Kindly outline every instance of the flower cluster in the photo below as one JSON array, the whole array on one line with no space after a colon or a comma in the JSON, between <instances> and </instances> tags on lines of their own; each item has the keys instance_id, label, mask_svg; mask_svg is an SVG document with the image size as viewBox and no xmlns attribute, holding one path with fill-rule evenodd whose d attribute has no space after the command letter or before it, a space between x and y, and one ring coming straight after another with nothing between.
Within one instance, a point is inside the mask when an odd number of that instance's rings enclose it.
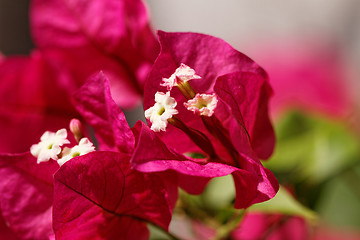
<instances>
[{"instance_id":1,"label":"flower cluster","mask_svg":"<svg viewBox=\"0 0 360 240\"><path fill-rule=\"evenodd\" d=\"M144 7L139 0L132 3L109 0L84 2L33 0L32 11L48 9L49 14L33 15L32 22L34 27L35 41L41 50L37 56L37 61L45 63L38 69L42 80L48 74L42 74L43 70L58 79L55 69L64 66L63 79L82 79L70 87L72 81L60 81L66 96L73 94L63 104L58 94L47 93L44 99L34 99L40 113L43 101L46 108L58 110L64 107L66 117L61 120L69 121L67 113L71 112L81 120L73 119L70 123L70 136L65 128L54 132L46 131L40 138L40 142L31 146L29 152L18 154L0 154L0 177L7 180L0 182L0 222L9 234L24 239L146 239L149 235L148 224L167 232L180 188L191 194L201 194L211 179L228 175L233 177L236 195L234 207L242 210L254 204L273 198L280 187L274 176L259 160L269 158L273 151L275 140L274 133L268 114L268 102L272 92L265 71L248 57L237 51L222 40L211 36L193 33L172 33L158 32L161 50L151 69L149 63L155 60L154 53L144 56L150 48L156 51L159 43L142 39L152 39L146 22L132 23L120 30L114 27L109 19L118 19L119 8L126 19L144 12ZM149 124L139 121L131 129L119 106L132 106L143 92L145 115ZM93 9L111 8L113 17L96 19L91 18ZM124 36L127 31L138 24L134 35ZM50 56L56 56L56 62L45 61ZM87 123L89 131L83 131L82 122ZM70 33L75 31L76 39L69 39ZM49 127L58 129L60 123ZM76 68L76 62L83 62L80 66ZM86 80L80 88L76 86Z\"/></svg>"},{"instance_id":2,"label":"flower cluster","mask_svg":"<svg viewBox=\"0 0 360 240\"><path fill-rule=\"evenodd\" d=\"M69 144L71 142L67 138L67 133L66 129L60 129L55 133L47 131L42 135L40 139L40 143L32 145L30 151L33 156L37 157L37 163L48 161L51 159L56 160L60 166L72 158L86 154L90 152L95 151L95 148L92 143L89 139L85 137L80 139L78 145L74 146L71 148L66 147L63 149L60 147L65 144ZM73 119L73 121L78 121L77 119Z\"/></svg>"},{"instance_id":3,"label":"flower cluster","mask_svg":"<svg viewBox=\"0 0 360 240\"><path fill-rule=\"evenodd\" d=\"M132 162L136 170L147 172L172 171L178 175L178 185L190 193L201 193L208 181L212 178L232 174L235 182L237 197L235 201L235 208L245 208L255 203L264 201L274 196L278 188L277 182L271 172L262 166L258 158L267 158L272 154L274 143L274 133L268 115L267 106L271 91L266 74L256 63L221 40L210 36L192 33L172 33L158 32L159 38L162 50L155 63L145 87L144 101L145 115L148 119L152 130L155 131L154 137L149 138L150 133L143 127L139 135L138 146L132 158ZM158 144L168 152L145 153L146 149L155 149ZM211 52L196 52L195 46L200 46L205 49L211 49ZM161 104L158 95L166 96L169 104ZM167 114L163 109L171 107L173 114ZM198 184L188 184L194 181ZM161 122L162 128L157 127Z\"/></svg>"}]
</instances>

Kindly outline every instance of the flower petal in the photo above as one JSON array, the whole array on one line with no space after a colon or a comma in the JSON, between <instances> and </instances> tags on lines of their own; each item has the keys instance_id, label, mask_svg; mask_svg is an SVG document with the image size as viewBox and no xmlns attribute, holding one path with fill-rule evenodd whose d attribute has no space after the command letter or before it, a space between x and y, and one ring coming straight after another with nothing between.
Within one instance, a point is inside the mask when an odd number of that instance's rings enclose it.
<instances>
[{"instance_id":1,"label":"flower petal","mask_svg":"<svg viewBox=\"0 0 360 240\"><path fill-rule=\"evenodd\" d=\"M100 144L100 149L105 150L118 150L124 153L131 153L134 147L134 143L135 141L133 135L124 115L112 98L110 92L110 87L107 79L102 72L101 72L96 75L92 76L79 90L74 93L73 97L73 101L76 108L94 129Z\"/></svg>"},{"instance_id":2,"label":"flower petal","mask_svg":"<svg viewBox=\"0 0 360 240\"><path fill-rule=\"evenodd\" d=\"M61 168L55 176L54 219L54 229L57 239L124 239L130 236L137 239L146 239L148 235L145 222L151 222L166 229L171 219L171 213L172 209L167 199L167 192L160 179L154 175L144 174L131 169L128 161L129 156L113 152L93 152L86 155L78 157L74 161L70 161Z\"/></svg>"},{"instance_id":3,"label":"flower petal","mask_svg":"<svg viewBox=\"0 0 360 240\"><path fill-rule=\"evenodd\" d=\"M218 78L214 87L215 91L221 99L229 105L234 119L236 122L245 127L250 135L251 143L252 147L259 157L265 159L270 157L273 151L275 143L275 135L270 120L268 110L268 104L272 91L270 86L266 79L262 76L257 74L246 72L237 72L225 75ZM240 139L237 133L237 136L232 138L234 144L240 147L237 149L241 152L247 151L242 147L246 144L241 145L235 140ZM245 135L244 129L241 126L239 130ZM229 130L230 134L239 132L237 131Z\"/></svg>"},{"instance_id":4,"label":"flower petal","mask_svg":"<svg viewBox=\"0 0 360 240\"><path fill-rule=\"evenodd\" d=\"M153 62L158 54L159 46L149 25L147 10L142 0L95 0L91 1L83 0L74 1L68 0L33 0L31 4L30 15L32 30L35 44L41 49L52 49L63 55L64 59L63 63L75 74L76 81L81 83L89 76L101 70L110 75L112 89L116 88L121 91L125 89L127 97L117 94L115 100L123 107L132 107L139 103L145 80Z\"/></svg>"},{"instance_id":5,"label":"flower petal","mask_svg":"<svg viewBox=\"0 0 360 240\"><path fill-rule=\"evenodd\" d=\"M23 154L4 154L0 155L0 176L2 180L0 183L0 200L1 204L0 207L1 213L8 226L16 235L22 239L46 239L53 234L52 227L51 216L53 196L53 175L58 168L58 164L54 161L37 164L36 159L29 153Z\"/></svg>"},{"instance_id":6,"label":"flower petal","mask_svg":"<svg viewBox=\"0 0 360 240\"><path fill-rule=\"evenodd\" d=\"M160 138L143 123L139 122L135 128L138 128L136 148L131 159L131 164L136 170L144 172L159 172L171 170L178 173L178 184L188 192L194 194L198 194L202 192L206 184L211 178L233 174L236 190L236 195L235 208L246 208L252 204L259 202L265 201L273 197L276 193L278 189L278 185L277 181L270 171L266 169L257 161L247 158L244 165L245 169L241 169L221 163L212 162L199 164L182 155L177 153L161 141Z\"/></svg>"}]
</instances>

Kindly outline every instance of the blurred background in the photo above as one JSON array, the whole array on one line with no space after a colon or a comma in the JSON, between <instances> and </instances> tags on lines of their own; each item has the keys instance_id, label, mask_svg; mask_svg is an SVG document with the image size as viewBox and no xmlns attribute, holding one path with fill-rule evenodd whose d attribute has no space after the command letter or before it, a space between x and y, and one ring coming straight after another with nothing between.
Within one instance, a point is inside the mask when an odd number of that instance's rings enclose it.
<instances>
[{"instance_id":1,"label":"blurred background","mask_svg":"<svg viewBox=\"0 0 360 240\"><path fill-rule=\"evenodd\" d=\"M275 0L271 1L207 0L192 1L147 0L153 28L168 31L188 31L209 34L223 39L256 61L267 71L274 90L274 96L271 103L271 111L277 135L277 146L273 157L264 164L273 171L283 186L305 207L319 215L320 223L326 230L339 232L342 237L336 239L356 239L360 230L360 111L360 0L309 0L297 1ZM3 55L28 54L33 47L28 25L28 13L29 1L11 0L0 0L0 51ZM126 113L132 123L142 116L141 108ZM229 180L224 180L217 189L225 202L231 198L231 193L220 193Z\"/></svg>"},{"instance_id":2,"label":"blurred background","mask_svg":"<svg viewBox=\"0 0 360 240\"><path fill-rule=\"evenodd\" d=\"M300 202L320 215L321 225L349 232L360 229L360 146L359 142L360 38L360 1L354 0L287 1L283 0L267 1L243 1L233 0L219 1L213 0L189 1L148 0L152 21L154 28L166 31L188 31L205 33L222 38L238 50L246 54L260 64L268 73L274 92L271 108L278 141L274 156L264 164L274 172L283 186L287 186ZM339 239L358 239L360 235L342 234Z\"/></svg>"}]
</instances>

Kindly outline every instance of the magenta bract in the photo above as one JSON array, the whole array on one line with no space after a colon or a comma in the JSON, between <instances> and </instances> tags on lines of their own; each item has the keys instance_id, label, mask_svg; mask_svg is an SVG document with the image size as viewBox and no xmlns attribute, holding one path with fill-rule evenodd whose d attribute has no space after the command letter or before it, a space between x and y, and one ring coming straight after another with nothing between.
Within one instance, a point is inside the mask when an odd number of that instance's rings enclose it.
<instances>
[{"instance_id":1,"label":"magenta bract","mask_svg":"<svg viewBox=\"0 0 360 240\"><path fill-rule=\"evenodd\" d=\"M155 133L164 142L160 150L152 155L143 149L154 149L162 144L146 128L142 128L143 133L139 135L132 161L137 170L148 172L153 171L175 170L183 176L199 177L203 180L232 173L234 177L237 195L235 207L240 208L245 208L252 204L272 198L278 190L278 182L270 171L263 167L258 158L267 158L272 154L275 141L274 132L268 114L268 102L272 92L265 71L249 58L236 50L220 39L206 35L194 33L167 33L159 31L159 36L161 51L155 63L145 86L144 110L154 105L154 96L156 92L165 92L169 90L162 84L163 78L169 78L182 63L192 68L202 79L194 79L188 82L196 93L217 93L218 101L213 117L201 116L186 109L183 104L189 96L184 95L177 87L173 88L170 93L177 102L176 108L179 112L176 116L182 123L173 126L169 124L165 132ZM192 193L202 191L197 184L184 186L180 183L186 190ZM201 159L182 159L190 153L196 153L205 157ZM190 181L181 176L182 181Z\"/></svg>"},{"instance_id":2,"label":"magenta bract","mask_svg":"<svg viewBox=\"0 0 360 240\"><path fill-rule=\"evenodd\" d=\"M15 235L21 239L46 239L53 234L52 225L52 218L51 214L52 210L53 194L53 175L58 168L58 164L53 161L37 164L36 159L29 153L24 154L4 155L0 155L0 176L2 180L0 183L0 201L1 203L0 208L3 219L8 229L2 227L8 234L12 231Z\"/></svg>"},{"instance_id":3,"label":"magenta bract","mask_svg":"<svg viewBox=\"0 0 360 240\"><path fill-rule=\"evenodd\" d=\"M0 107L0 127L2 130L0 134L1 143L0 146L0 152L15 153L28 151L31 145L37 142L42 134L47 130L54 131L68 125L68 121L73 117L79 116L73 107L70 101L71 92L75 90L75 87L66 71L58 68L54 65L39 51L34 51L29 57L11 57L3 59L0 63L0 98L1 102Z\"/></svg>"},{"instance_id":4,"label":"magenta bract","mask_svg":"<svg viewBox=\"0 0 360 240\"><path fill-rule=\"evenodd\" d=\"M111 96L109 83L102 72L101 72L96 75L92 76L88 80L79 90L74 93L73 98L74 105L79 112L85 119L95 130L100 149L103 150L108 150L119 151L123 153L132 153L135 142L133 134L127 123L123 113L113 100Z\"/></svg>"},{"instance_id":5,"label":"magenta bract","mask_svg":"<svg viewBox=\"0 0 360 240\"><path fill-rule=\"evenodd\" d=\"M149 234L145 223L150 222L166 229L171 219L172 209L169 204L166 188L159 177L155 175L144 174L131 169L128 155L112 152L93 152L68 162L55 174L54 220L54 229L57 239L129 239L129 237L136 239L147 239Z\"/></svg>"},{"instance_id":6,"label":"magenta bract","mask_svg":"<svg viewBox=\"0 0 360 240\"><path fill-rule=\"evenodd\" d=\"M154 95L158 91L166 92L166 88L161 86L162 78L168 78L182 62L194 69L202 78L190 81L191 86L199 93L217 93L220 98L222 107L218 107L216 116L225 121L225 127L229 128L233 119L244 125L250 136L251 140L251 151L255 151L259 158L265 159L269 157L273 151L275 139L273 130L268 115L268 102L272 92L268 82L266 73L263 69L248 57L232 48L231 46L222 40L211 36L194 33L167 33L160 31L158 33L161 46L161 52L156 61L146 84L144 95L144 109L147 109L154 104ZM178 89L174 89L171 94L178 102L177 109L181 120L196 128L204 126L199 119L194 120L197 116L187 110L183 105L185 99ZM184 142L188 142L184 134L170 126L162 138L164 141L180 151L183 151L190 146ZM172 139L172 131L177 133L176 144ZM243 131L243 135L247 134Z\"/></svg>"},{"instance_id":7,"label":"magenta bract","mask_svg":"<svg viewBox=\"0 0 360 240\"><path fill-rule=\"evenodd\" d=\"M131 107L139 104L143 90L144 81L159 50L158 44L149 26L147 9L141 0L99 0L91 1L33 0L31 4L30 14L32 29L32 34L36 45L43 50L50 50L55 58L60 60L61 65L71 72L76 82L82 84L87 77L101 70L107 74L111 81L113 96L117 103L123 107Z\"/></svg>"}]
</instances>

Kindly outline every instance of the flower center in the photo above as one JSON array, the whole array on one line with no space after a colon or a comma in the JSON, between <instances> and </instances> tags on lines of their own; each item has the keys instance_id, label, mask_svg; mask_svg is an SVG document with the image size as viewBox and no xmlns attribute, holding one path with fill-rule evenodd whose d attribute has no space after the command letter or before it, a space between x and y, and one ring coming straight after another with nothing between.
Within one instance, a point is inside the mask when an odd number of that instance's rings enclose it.
<instances>
[{"instance_id":1,"label":"flower center","mask_svg":"<svg viewBox=\"0 0 360 240\"><path fill-rule=\"evenodd\" d=\"M203 116L211 117L213 114L218 102L217 96L215 93L211 94L201 94L197 93L193 99L191 99L184 103L184 105L187 109L188 110Z\"/></svg>"},{"instance_id":2,"label":"flower center","mask_svg":"<svg viewBox=\"0 0 360 240\"><path fill-rule=\"evenodd\" d=\"M165 108L163 107L161 107L158 112L158 116L159 114L160 116L165 112Z\"/></svg>"},{"instance_id":3,"label":"flower center","mask_svg":"<svg viewBox=\"0 0 360 240\"><path fill-rule=\"evenodd\" d=\"M172 118L174 114L178 114L178 112L175 108L177 104L176 100L174 98L170 97L170 92L165 93L159 92L158 91L155 95L155 104L151 107L145 111L145 117L150 120L151 124L151 129L156 132L163 131L165 131L168 123L168 119Z\"/></svg>"},{"instance_id":4,"label":"flower center","mask_svg":"<svg viewBox=\"0 0 360 240\"><path fill-rule=\"evenodd\" d=\"M72 155L72 157L75 157L80 156L80 152L74 152Z\"/></svg>"}]
</instances>

